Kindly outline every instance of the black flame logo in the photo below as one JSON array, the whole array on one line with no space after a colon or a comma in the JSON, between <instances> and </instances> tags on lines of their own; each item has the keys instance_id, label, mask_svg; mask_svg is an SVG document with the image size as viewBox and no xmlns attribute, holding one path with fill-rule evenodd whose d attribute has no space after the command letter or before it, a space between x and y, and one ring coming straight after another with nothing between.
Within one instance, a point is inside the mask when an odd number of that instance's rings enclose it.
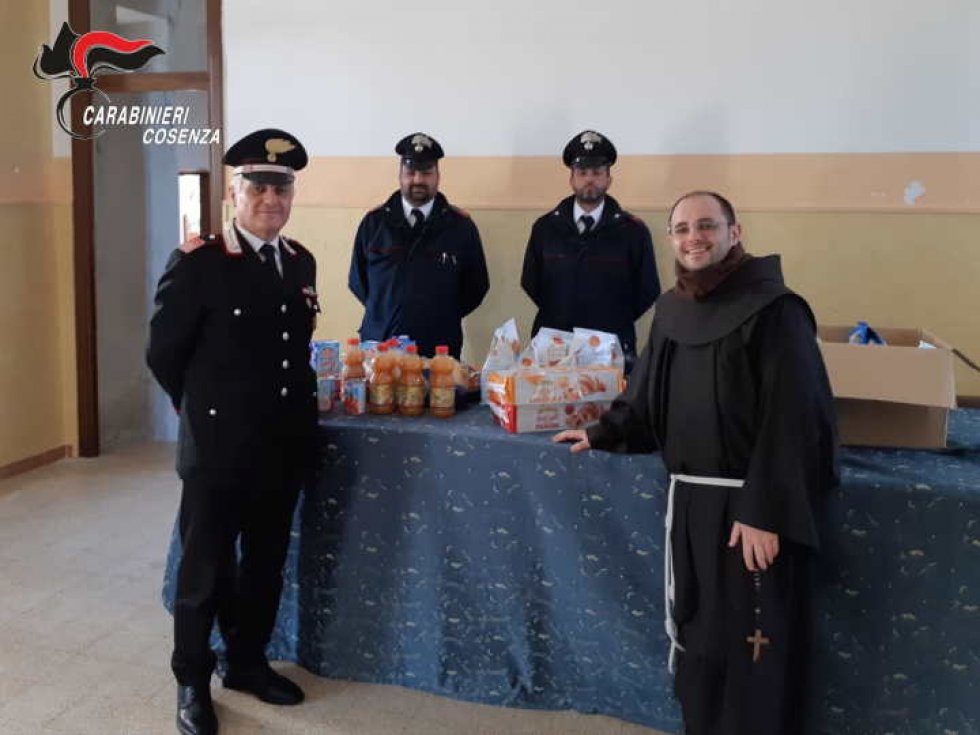
<instances>
[{"instance_id":1,"label":"black flame logo","mask_svg":"<svg viewBox=\"0 0 980 735\"><path fill-rule=\"evenodd\" d=\"M96 87L95 75L105 69L129 72L142 68L151 58L166 53L149 39L128 40L110 32L94 31L79 35L65 21L52 48L44 43L34 63L33 70L36 77L43 80L51 80L66 77L70 79L70 88L58 101L56 110L58 125L72 137L78 139L89 139L101 133L82 135L71 130L69 121L65 120L65 105L72 96L83 91L99 92L107 101L109 97Z\"/></svg>"}]
</instances>

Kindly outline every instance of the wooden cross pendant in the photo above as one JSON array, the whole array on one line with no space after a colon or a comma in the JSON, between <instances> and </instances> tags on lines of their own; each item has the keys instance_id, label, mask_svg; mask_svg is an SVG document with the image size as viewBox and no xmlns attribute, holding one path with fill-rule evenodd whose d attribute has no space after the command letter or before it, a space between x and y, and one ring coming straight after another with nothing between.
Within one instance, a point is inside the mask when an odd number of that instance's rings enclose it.
<instances>
[{"instance_id":1,"label":"wooden cross pendant","mask_svg":"<svg viewBox=\"0 0 980 735\"><path fill-rule=\"evenodd\" d=\"M770 639L762 635L761 629L757 628L753 636L746 637L746 642L753 645L753 652L752 659L753 663L758 662L761 656L761 647L770 644Z\"/></svg>"}]
</instances>

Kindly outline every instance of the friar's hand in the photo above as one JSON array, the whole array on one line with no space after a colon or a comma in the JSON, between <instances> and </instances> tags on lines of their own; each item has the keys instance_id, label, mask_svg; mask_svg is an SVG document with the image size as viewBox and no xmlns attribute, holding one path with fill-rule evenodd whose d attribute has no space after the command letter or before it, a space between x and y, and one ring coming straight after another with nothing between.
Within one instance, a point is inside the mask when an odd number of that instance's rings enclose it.
<instances>
[{"instance_id":1,"label":"friar's hand","mask_svg":"<svg viewBox=\"0 0 980 735\"><path fill-rule=\"evenodd\" d=\"M590 448L590 444L586 430L575 429L573 430L567 430L560 432L552 437L552 442L573 442L570 451L576 453Z\"/></svg>"},{"instance_id":2,"label":"friar's hand","mask_svg":"<svg viewBox=\"0 0 980 735\"><path fill-rule=\"evenodd\" d=\"M179 245L179 250L185 253L189 253L205 244L205 241L200 237L199 233L190 233L187 240Z\"/></svg>"},{"instance_id":3,"label":"friar's hand","mask_svg":"<svg viewBox=\"0 0 980 735\"><path fill-rule=\"evenodd\" d=\"M741 540L743 557L746 568L750 571L765 571L775 560L779 552L779 538L778 534L756 528L734 521L728 545L731 548L735 547Z\"/></svg>"}]
</instances>

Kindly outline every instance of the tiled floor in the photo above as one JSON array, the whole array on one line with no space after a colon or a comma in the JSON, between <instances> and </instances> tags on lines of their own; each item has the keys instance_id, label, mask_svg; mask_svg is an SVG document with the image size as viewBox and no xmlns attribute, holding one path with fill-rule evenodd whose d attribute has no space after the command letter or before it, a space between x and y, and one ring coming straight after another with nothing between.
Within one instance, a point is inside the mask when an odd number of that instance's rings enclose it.
<instances>
[{"instance_id":1,"label":"tiled floor","mask_svg":"<svg viewBox=\"0 0 980 735\"><path fill-rule=\"evenodd\" d=\"M0 734L143 735L174 732L175 688L168 669L171 623L159 600L165 550L178 500L178 482L173 471L173 446L150 444L118 450L96 460L67 460L0 482ZM276 664L304 687L308 700L298 707L280 708L263 704L246 695L213 687L222 734L289 733L337 735L656 735L656 731L601 716L497 708L460 702L396 687L321 679L295 666Z\"/></svg>"}]
</instances>

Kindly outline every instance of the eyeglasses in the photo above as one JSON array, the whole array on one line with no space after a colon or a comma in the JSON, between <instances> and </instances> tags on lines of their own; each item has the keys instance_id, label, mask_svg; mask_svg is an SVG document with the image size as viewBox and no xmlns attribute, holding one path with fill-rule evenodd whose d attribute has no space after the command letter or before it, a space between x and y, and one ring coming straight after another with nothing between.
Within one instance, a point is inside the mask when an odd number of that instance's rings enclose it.
<instances>
[{"instance_id":1,"label":"eyeglasses","mask_svg":"<svg viewBox=\"0 0 980 735\"><path fill-rule=\"evenodd\" d=\"M703 220L698 220L692 227L701 235L709 235L715 232L727 224L713 220L707 219ZM688 235L691 230L691 226L687 223L681 223L668 228L668 234L682 237Z\"/></svg>"}]
</instances>

